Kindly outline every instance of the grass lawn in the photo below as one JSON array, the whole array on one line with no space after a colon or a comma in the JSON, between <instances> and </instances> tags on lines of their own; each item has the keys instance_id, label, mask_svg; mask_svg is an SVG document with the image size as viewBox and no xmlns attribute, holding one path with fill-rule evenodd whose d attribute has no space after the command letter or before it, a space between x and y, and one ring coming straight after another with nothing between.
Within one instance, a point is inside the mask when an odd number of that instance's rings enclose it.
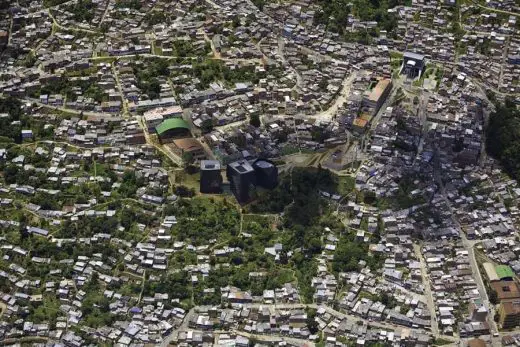
<instances>
[{"instance_id":1,"label":"grass lawn","mask_svg":"<svg viewBox=\"0 0 520 347\"><path fill-rule=\"evenodd\" d=\"M159 55L161 56L163 55L163 51L162 47L155 47L154 52L155 55Z\"/></svg>"},{"instance_id":2,"label":"grass lawn","mask_svg":"<svg viewBox=\"0 0 520 347\"><path fill-rule=\"evenodd\" d=\"M244 223L253 222L255 222L262 225L268 225L272 222L274 217L257 214L245 214L244 213L243 218Z\"/></svg>"},{"instance_id":3,"label":"grass lawn","mask_svg":"<svg viewBox=\"0 0 520 347\"><path fill-rule=\"evenodd\" d=\"M286 283L290 283L296 281L297 279L295 275L293 270L286 268L279 268L274 271L273 270L272 276L277 278L277 282L285 284Z\"/></svg>"},{"instance_id":4,"label":"grass lawn","mask_svg":"<svg viewBox=\"0 0 520 347\"><path fill-rule=\"evenodd\" d=\"M338 176L337 189L339 194L344 195L349 193L353 191L355 187L355 178L350 176Z\"/></svg>"},{"instance_id":5,"label":"grass lawn","mask_svg":"<svg viewBox=\"0 0 520 347\"><path fill-rule=\"evenodd\" d=\"M193 188L198 194L200 187L200 175L199 173L191 174L188 173L183 170L176 170L175 173L175 182L176 184L183 185L189 188Z\"/></svg>"},{"instance_id":6,"label":"grass lawn","mask_svg":"<svg viewBox=\"0 0 520 347\"><path fill-rule=\"evenodd\" d=\"M89 172L91 175L96 176L104 176L106 172L106 167L104 164L98 163L94 160L93 159L93 164Z\"/></svg>"},{"instance_id":7,"label":"grass lawn","mask_svg":"<svg viewBox=\"0 0 520 347\"><path fill-rule=\"evenodd\" d=\"M433 343L433 345L438 346L446 345L451 343L453 342L445 339L440 338L436 338Z\"/></svg>"},{"instance_id":8,"label":"grass lawn","mask_svg":"<svg viewBox=\"0 0 520 347\"><path fill-rule=\"evenodd\" d=\"M297 153L300 151L297 147L288 145L290 146L284 146L286 147L282 148L281 153L282 156Z\"/></svg>"},{"instance_id":9,"label":"grass lawn","mask_svg":"<svg viewBox=\"0 0 520 347\"><path fill-rule=\"evenodd\" d=\"M403 58L403 53L398 52L394 51L390 51L389 54L390 54L390 58L393 60L399 60Z\"/></svg>"}]
</instances>

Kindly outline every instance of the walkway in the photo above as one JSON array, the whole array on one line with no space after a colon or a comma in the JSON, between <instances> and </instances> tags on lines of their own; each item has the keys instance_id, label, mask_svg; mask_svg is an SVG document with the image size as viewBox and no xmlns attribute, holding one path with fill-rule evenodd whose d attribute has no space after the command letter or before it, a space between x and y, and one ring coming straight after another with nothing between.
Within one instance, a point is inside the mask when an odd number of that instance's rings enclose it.
<instances>
[{"instance_id":1,"label":"walkway","mask_svg":"<svg viewBox=\"0 0 520 347\"><path fill-rule=\"evenodd\" d=\"M431 322L431 330L434 335L439 335L438 323L435 304L434 301L433 294L432 294L430 281L428 277L427 270L427 266L421 251L419 244L414 243L413 247L417 258L420 262L421 266L421 272L422 280L425 290L425 296L427 301L427 305L432 317Z\"/></svg>"}]
</instances>

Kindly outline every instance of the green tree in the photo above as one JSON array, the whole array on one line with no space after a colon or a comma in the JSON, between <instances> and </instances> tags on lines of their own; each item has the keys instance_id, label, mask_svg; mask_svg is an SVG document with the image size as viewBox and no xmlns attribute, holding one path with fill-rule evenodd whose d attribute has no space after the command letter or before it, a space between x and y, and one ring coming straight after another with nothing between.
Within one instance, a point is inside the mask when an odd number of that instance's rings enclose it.
<instances>
[{"instance_id":1,"label":"green tree","mask_svg":"<svg viewBox=\"0 0 520 347\"><path fill-rule=\"evenodd\" d=\"M486 147L488 153L500 161L504 167L506 171L516 179L520 178L520 143L517 138L520 138L520 114L515 103L510 99L506 99L505 103L497 106L496 111L491 114L489 120L489 124L487 128L486 141Z\"/></svg>"},{"instance_id":2,"label":"green tree","mask_svg":"<svg viewBox=\"0 0 520 347\"><path fill-rule=\"evenodd\" d=\"M208 133L212 131L214 126L213 124L213 120L211 119L206 119L202 121L201 126L201 130L203 134Z\"/></svg>"},{"instance_id":3,"label":"green tree","mask_svg":"<svg viewBox=\"0 0 520 347\"><path fill-rule=\"evenodd\" d=\"M319 330L319 326L316 320L314 319L316 318L317 310L312 308L306 307L306 316L307 314L306 324L311 334L316 334Z\"/></svg>"},{"instance_id":4,"label":"green tree","mask_svg":"<svg viewBox=\"0 0 520 347\"><path fill-rule=\"evenodd\" d=\"M5 168L3 173L4 179L7 184L11 184L16 183L18 175L21 169L17 166L12 164L8 164Z\"/></svg>"},{"instance_id":5,"label":"green tree","mask_svg":"<svg viewBox=\"0 0 520 347\"><path fill-rule=\"evenodd\" d=\"M250 118L250 124L255 127L257 128L261 126L261 123L259 115L255 114L252 114Z\"/></svg>"},{"instance_id":6,"label":"green tree","mask_svg":"<svg viewBox=\"0 0 520 347\"><path fill-rule=\"evenodd\" d=\"M491 289L489 295L489 300L493 305L497 305L498 303L498 295L496 291L497 290Z\"/></svg>"},{"instance_id":7,"label":"green tree","mask_svg":"<svg viewBox=\"0 0 520 347\"><path fill-rule=\"evenodd\" d=\"M184 152L182 155L182 159L185 167L187 167L192 164L193 164L195 159L192 154L188 152Z\"/></svg>"}]
</instances>

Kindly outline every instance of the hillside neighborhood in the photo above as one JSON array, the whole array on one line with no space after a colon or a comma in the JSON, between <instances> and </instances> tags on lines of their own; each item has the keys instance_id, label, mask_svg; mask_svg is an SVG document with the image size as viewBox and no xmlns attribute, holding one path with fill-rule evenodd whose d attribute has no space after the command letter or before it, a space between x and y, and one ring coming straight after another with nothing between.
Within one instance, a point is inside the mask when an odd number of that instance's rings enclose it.
<instances>
[{"instance_id":1,"label":"hillside neighborhood","mask_svg":"<svg viewBox=\"0 0 520 347\"><path fill-rule=\"evenodd\" d=\"M520 146L520 5L519 1L441 0L178 0L19 0L0 3L0 345L62 346L513 346L520 345Z\"/></svg>"}]
</instances>

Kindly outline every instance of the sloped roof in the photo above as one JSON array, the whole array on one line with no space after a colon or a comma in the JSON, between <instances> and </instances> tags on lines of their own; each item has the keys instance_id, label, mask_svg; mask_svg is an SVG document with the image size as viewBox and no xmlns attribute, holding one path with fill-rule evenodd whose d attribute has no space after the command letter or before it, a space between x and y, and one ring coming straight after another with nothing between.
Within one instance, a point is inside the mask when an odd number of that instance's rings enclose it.
<instances>
[{"instance_id":1,"label":"sloped roof","mask_svg":"<svg viewBox=\"0 0 520 347\"><path fill-rule=\"evenodd\" d=\"M160 135L169 130L179 128L183 128L189 130L189 126L188 126L187 122L182 119L178 118L170 118L172 119L167 119L160 123L156 128L157 133Z\"/></svg>"},{"instance_id":2,"label":"sloped roof","mask_svg":"<svg viewBox=\"0 0 520 347\"><path fill-rule=\"evenodd\" d=\"M499 265L495 267L497 274L500 279L512 277L514 277L514 273L512 269L509 266L505 265Z\"/></svg>"}]
</instances>

